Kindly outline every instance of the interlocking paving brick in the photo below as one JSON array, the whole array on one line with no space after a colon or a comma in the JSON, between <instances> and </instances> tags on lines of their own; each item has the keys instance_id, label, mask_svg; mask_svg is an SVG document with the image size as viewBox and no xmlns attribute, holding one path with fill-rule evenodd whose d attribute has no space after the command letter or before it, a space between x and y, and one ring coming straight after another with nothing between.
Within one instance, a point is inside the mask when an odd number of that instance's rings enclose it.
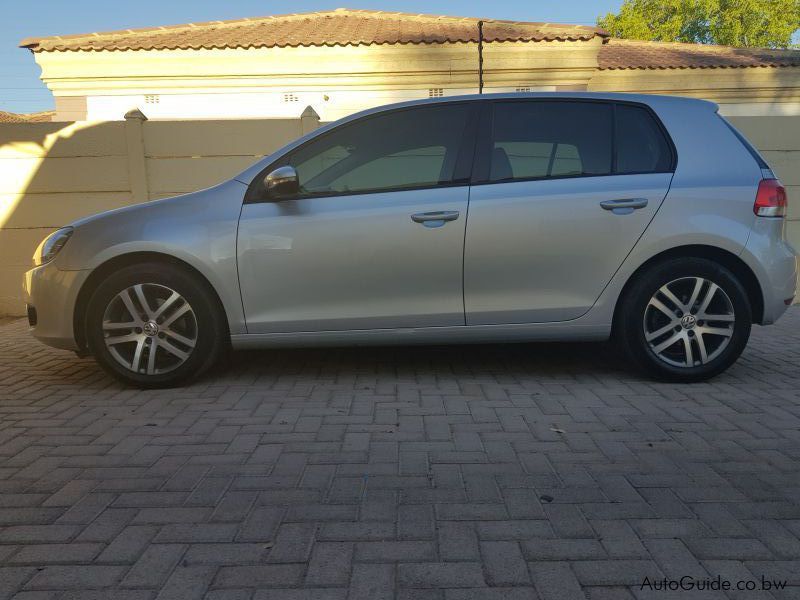
<instances>
[{"instance_id":1,"label":"interlocking paving brick","mask_svg":"<svg viewBox=\"0 0 800 600\"><path fill-rule=\"evenodd\" d=\"M567 562L530 562L529 568L536 590L542 600L587 600L582 590L580 583Z\"/></svg>"},{"instance_id":2,"label":"interlocking paving brick","mask_svg":"<svg viewBox=\"0 0 800 600\"><path fill-rule=\"evenodd\" d=\"M219 569L211 587L239 589L243 587L257 588L280 587L290 587L299 585L304 569L304 565L296 564L265 564L256 566L224 566Z\"/></svg>"},{"instance_id":3,"label":"interlocking paving brick","mask_svg":"<svg viewBox=\"0 0 800 600\"><path fill-rule=\"evenodd\" d=\"M530 579L527 567L518 543L507 541L483 541L480 545L484 566L484 572L487 583L491 586L521 586L530 584Z\"/></svg>"},{"instance_id":4,"label":"interlocking paving brick","mask_svg":"<svg viewBox=\"0 0 800 600\"><path fill-rule=\"evenodd\" d=\"M429 561L435 559L435 547L432 542L418 541L370 541L357 543L355 547L355 560L359 562L377 562L381 563Z\"/></svg>"},{"instance_id":5,"label":"interlocking paving brick","mask_svg":"<svg viewBox=\"0 0 800 600\"><path fill-rule=\"evenodd\" d=\"M350 569L353 558L353 544L338 542L319 542L315 544L306 575L305 584L309 586L331 586L346 585L349 580Z\"/></svg>"},{"instance_id":6,"label":"interlocking paving brick","mask_svg":"<svg viewBox=\"0 0 800 600\"><path fill-rule=\"evenodd\" d=\"M129 526L122 530L105 548L102 553L98 556L97 561L103 563L133 563L148 547L158 530L156 526Z\"/></svg>"},{"instance_id":7,"label":"interlocking paving brick","mask_svg":"<svg viewBox=\"0 0 800 600\"><path fill-rule=\"evenodd\" d=\"M29 564L33 565L56 564L71 564L90 563L95 556L102 550L103 545L98 543L73 543L69 544L39 544L23 546L8 562L12 564Z\"/></svg>"},{"instance_id":8,"label":"interlocking paving brick","mask_svg":"<svg viewBox=\"0 0 800 600\"><path fill-rule=\"evenodd\" d=\"M475 527L472 523L450 522L441 522L438 527L438 546L440 558L444 561L455 561L460 560L471 561L480 560L480 549Z\"/></svg>"},{"instance_id":9,"label":"interlocking paving brick","mask_svg":"<svg viewBox=\"0 0 800 600\"><path fill-rule=\"evenodd\" d=\"M17 525L3 528L1 531L3 543L35 543L64 542L76 536L80 531L80 527L71 525Z\"/></svg>"},{"instance_id":10,"label":"interlocking paving brick","mask_svg":"<svg viewBox=\"0 0 800 600\"><path fill-rule=\"evenodd\" d=\"M725 559L748 560L768 560L773 557L772 553L761 541L753 539L731 538L701 538L699 539L687 539L686 543L694 555L701 559Z\"/></svg>"},{"instance_id":11,"label":"interlocking paving brick","mask_svg":"<svg viewBox=\"0 0 800 600\"><path fill-rule=\"evenodd\" d=\"M305 562L309 556L316 531L316 525L308 523L288 523L280 526L275 539L274 545L269 555L269 562L275 562L292 563Z\"/></svg>"},{"instance_id":12,"label":"interlocking paving brick","mask_svg":"<svg viewBox=\"0 0 800 600\"><path fill-rule=\"evenodd\" d=\"M206 508L164 507L158 508L144 508L138 511L133 520L135 524L157 524L190 523L203 522L211 511Z\"/></svg>"},{"instance_id":13,"label":"interlocking paving brick","mask_svg":"<svg viewBox=\"0 0 800 600\"><path fill-rule=\"evenodd\" d=\"M792 308L778 328L754 328L750 345L736 365L710 382L690 386L658 383L620 369L618 359L601 345L577 344L407 348L281 350L239 353L231 364L186 387L169 390L129 390L108 378L91 360L44 347L28 337L22 320L0 326L0 600L153 600L157 599L256 600L467 600L471 599L624 600L678 596L639 590L643 577L720 576L730 579L787 579L791 587L771 594L728 594L732 598L795 598L800 587L800 352L800 308Z\"/></svg>"},{"instance_id":14,"label":"interlocking paving brick","mask_svg":"<svg viewBox=\"0 0 800 600\"><path fill-rule=\"evenodd\" d=\"M435 563L429 562L427 563L405 563L398 565L398 582L403 587L440 588L473 587L486 586L481 562L469 562Z\"/></svg>"},{"instance_id":15,"label":"interlocking paving brick","mask_svg":"<svg viewBox=\"0 0 800 600\"><path fill-rule=\"evenodd\" d=\"M703 580L709 575L694 555L690 552L681 540L659 539L645 540L645 545L650 554L667 577L678 579L684 576L688 576Z\"/></svg>"},{"instance_id":16,"label":"interlocking paving brick","mask_svg":"<svg viewBox=\"0 0 800 600\"><path fill-rule=\"evenodd\" d=\"M168 544L153 544L148 547L127 573L121 585L130 588L159 588L169 576L186 550L186 545Z\"/></svg>"},{"instance_id":17,"label":"interlocking paving brick","mask_svg":"<svg viewBox=\"0 0 800 600\"><path fill-rule=\"evenodd\" d=\"M200 566L178 566L171 575L159 592L156 600L199 600L203 598L216 572L216 568Z\"/></svg>"},{"instance_id":18,"label":"interlocking paving brick","mask_svg":"<svg viewBox=\"0 0 800 600\"><path fill-rule=\"evenodd\" d=\"M0 566L0 597L5 598L10 598L16 591L20 589L25 582L37 571L32 567L14 567Z\"/></svg>"},{"instance_id":19,"label":"interlocking paving brick","mask_svg":"<svg viewBox=\"0 0 800 600\"><path fill-rule=\"evenodd\" d=\"M611 558L629 559L648 558L648 551L642 543L638 535L625 520L593 520L589 522L595 531L604 549Z\"/></svg>"},{"instance_id":20,"label":"interlocking paving brick","mask_svg":"<svg viewBox=\"0 0 800 600\"><path fill-rule=\"evenodd\" d=\"M543 537L553 537L553 531L548 521L527 521L512 520L508 521L476 522L474 525L480 539L491 540L525 540L530 538Z\"/></svg>"},{"instance_id":21,"label":"interlocking paving brick","mask_svg":"<svg viewBox=\"0 0 800 600\"><path fill-rule=\"evenodd\" d=\"M46 567L36 573L30 581L25 585L25 589L38 590L91 590L101 588L109 588L119 583L127 568L118 566L98 566L94 565L80 566L71 566L56 565Z\"/></svg>"},{"instance_id":22,"label":"interlocking paving brick","mask_svg":"<svg viewBox=\"0 0 800 600\"><path fill-rule=\"evenodd\" d=\"M337 588L295 589L285 588L284 589L264 590L257 590L252 600L344 600L347 596L348 589Z\"/></svg>"},{"instance_id":23,"label":"interlocking paving brick","mask_svg":"<svg viewBox=\"0 0 800 600\"><path fill-rule=\"evenodd\" d=\"M350 582L348 600L393 600L395 592L395 565L383 564L357 564L353 566Z\"/></svg>"},{"instance_id":24,"label":"interlocking paving brick","mask_svg":"<svg viewBox=\"0 0 800 600\"><path fill-rule=\"evenodd\" d=\"M227 588L228 589L209 590L203 598L203 600L251 600L253 597L253 590L249 589L245 589ZM262 593L273 590L259 590L258 593ZM281 593L284 590L276 590L277 593Z\"/></svg>"},{"instance_id":25,"label":"interlocking paving brick","mask_svg":"<svg viewBox=\"0 0 800 600\"><path fill-rule=\"evenodd\" d=\"M185 565L236 565L262 563L269 549L264 544L254 543L203 543L191 545L184 555L181 563Z\"/></svg>"},{"instance_id":26,"label":"interlocking paving brick","mask_svg":"<svg viewBox=\"0 0 800 600\"><path fill-rule=\"evenodd\" d=\"M546 561L550 560L559 561L571 560L602 559L606 558L607 554L600 541L593 539L527 539L522 544L522 551L526 559L530 561Z\"/></svg>"}]
</instances>

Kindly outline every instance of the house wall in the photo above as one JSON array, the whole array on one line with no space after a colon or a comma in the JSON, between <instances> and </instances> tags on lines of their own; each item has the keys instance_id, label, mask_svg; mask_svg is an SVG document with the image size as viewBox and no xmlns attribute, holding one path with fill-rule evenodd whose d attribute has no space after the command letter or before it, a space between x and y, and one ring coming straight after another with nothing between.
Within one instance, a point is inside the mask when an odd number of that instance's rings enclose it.
<instances>
[{"instance_id":1,"label":"house wall","mask_svg":"<svg viewBox=\"0 0 800 600\"><path fill-rule=\"evenodd\" d=\"M634 69L597 71L588 84L588 91L644 93L674 95L699 98L716 102L720 107L720 112L727 116L783 116L800 115L800 67L761 67L755 68L675 69Z\"/></svg>"},{"instance_id":2,"label":"house wall","mask_svg":"<svg viewBox=\"0 0 800 600\"><path fill-rule=\"evenodd\" d=\"M65 52L38 52L33 55L42 69L42 79L55 95L57 120L121 120L127 111L138 107L151 119L214 119L295 118L309 104L325 120L334 120L362 109L397 101L427 97L434 90L442 89L444 95L475 93L478 85L478 52L476 43L449 43L279 48ZM659 93L705 98L719 103L724 114L748 116L800 114L800 67L597 70L601 38L584 41L496 42L484 45L484 79L486 92L505 92L523 88L534 90L578 90Z\"/></svg>"},{"instance_id":3,"label":"house wall","mask_svg":"<svg viewBox=\"0 0 800 600\"><path fill-rule=\"evenodd\" d=\"M319 119L313 113L301 119L273 119L226 121L144 121L135 117L119 122L34 123L0 124L0 314L21 315L24 310L21 295L22 274L31 267L31 257L40 240L53 230L83 216L137 202L198 190L227 179L285 143L319 126ZM731 121L759 148L787 186L790 200L789 236L796 248L800 248L800 118L793 116L732 117Z\"/></svg>"},{"instance_id":4,"label":"house wall","mask_svg":"<svg viewBox=\"0 0 800 600\"><path fill-rule=\"evenodd\" d=\"M362 109L391 102L427 97L431 88L442 88L447 96L478 91L478 49L476 43L448 43L245 49L65 52L38 52L33 55L42 69L42 79L57 98L85 97L88 120L120 120L129 109L140 108L150 119L295 117L310 104L323 120L333 120ZM486 91L513 91L520 86L540 90L585 89L596 68L600 38L585 41L517 42L486 43L484 49L484 78ZM58 113L56 120L68 120L69 115ZM286 94L297 97L296 101L285 102Z\"/></svg>"}]
</instances>

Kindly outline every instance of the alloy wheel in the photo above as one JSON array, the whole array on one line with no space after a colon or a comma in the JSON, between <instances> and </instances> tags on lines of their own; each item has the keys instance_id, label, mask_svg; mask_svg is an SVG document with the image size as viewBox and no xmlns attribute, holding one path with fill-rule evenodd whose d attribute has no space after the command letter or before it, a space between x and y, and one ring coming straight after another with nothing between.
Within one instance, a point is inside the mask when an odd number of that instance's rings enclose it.
<instances>
[{"instance_id":1,"label":"alloy wheel","mask_svg":"<svg viewBox=\"0 0 800 600\"><path fill-rule=\"evenodd\" d=\"M119 364L131 371L141 374L156 375L167 373L176 369L186 362L196 346L198 334L197 320L191 305L177 292L166 286L152 283L143 283L128 287L114 296L105 309L102 325L104 342L109 352Z\"/></svg>"},{"instance_id":2,"label":"alloy wheel","mask_svg":"<svg viewBox=\"0 0 800 600\"><path fill-rule=\"evenodd\" d=\"M732 338L736 319L732 302L723 289L711 281L701 277L684 277L670 282L660 287L652 296L645 310L643 323L645 339L651 351L661 360L673 366L689 368L706 364L714 360L725 350Z\"/></svg>"}]
</instances>

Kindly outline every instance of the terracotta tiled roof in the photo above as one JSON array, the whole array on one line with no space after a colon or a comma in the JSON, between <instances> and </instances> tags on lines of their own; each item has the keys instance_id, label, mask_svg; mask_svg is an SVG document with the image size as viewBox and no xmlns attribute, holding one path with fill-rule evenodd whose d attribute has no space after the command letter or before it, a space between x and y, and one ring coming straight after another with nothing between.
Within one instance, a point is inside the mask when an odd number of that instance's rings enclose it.
<instances>
[{"instance_id":1,"label":"terracotta tiled roof","mask_svg":"<svg viewBox=\"0 0 800 600\"><path fill-rule=\"evenodd\" d=\"M265 17L87 34L25 39L19 44L36 52L45 51L130 50L244 48L299 46L340 46L351 45L440 43L478 41L477 18L441 16L365 10L337 9L333 11ZM608 35L597 27L531 22L504 21L485 19L484 36L485 41L532 41L585 40Z\"/></svg>"},{"instance_id":2,"label":"terracotta tiled roof","mask_svg":"<svg viewBox=\"0 0 800 600\"><path fill-rule=\"evenodd\" d=\"M55 113L54 111L46 111L34 113L29 113L25 114L0 111L0 123L18 123L41 122L50 122Z\"/></svg>"},{"instance_id":3,"label":"terracotta tiled roof","mask_svg":"<svg viewBox=\"0 0 800 600\"><path fill-rule=\"evenodd\" d=\"M723 46L670 42L653 42L617 39L613 38L601 47L598 59L600 69L675 69L765 67L800 66L800 50L776 50L761 48L739 48Z\"/></svg>"}]
</instances>

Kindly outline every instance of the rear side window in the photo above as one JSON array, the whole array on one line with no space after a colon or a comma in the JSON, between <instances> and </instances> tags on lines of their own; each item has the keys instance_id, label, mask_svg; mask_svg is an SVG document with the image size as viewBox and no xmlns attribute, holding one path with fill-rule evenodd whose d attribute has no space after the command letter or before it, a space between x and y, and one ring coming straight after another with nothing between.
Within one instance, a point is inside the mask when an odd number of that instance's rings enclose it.
<instances>
[{"instance_id":1,"label":"rear side window","mask_svg":"<svg viewBox=\"0 0 800 600\"><path fill-rule=\"evenodd\" d=\"M616 173L622 174L641 173L666 172L670 170L672 165L672 153L671 148L658 124L648 110L640 106L618 104L615 108Z\"/></svg>"},{"instance_id":2,"label":"rear side window","mask_svg":"<svg viewBox=\"0 0 800 600\"><path fill-rule=\"evenodd\" d=\"M498 102L494 106L489 162L489 181L497 182L517 180L641 173L670 172L673 165L673 150L662 129L648 109L640 106L607 102L560 101Z\"/></svg>"},{"instance_id":3,"label":"rear side window","mask_svg":"<svg viewBox=\"0 0 800 600\"><path fill-rule=\"evenodd\" d=\"M489 162L489 180L494 182L521 179L579 176L606 175L612 173L612 132L613 112L611 104L556 101L537 101L533 102L500 102L495 104Z\"/></svg>"}]
</instances>

